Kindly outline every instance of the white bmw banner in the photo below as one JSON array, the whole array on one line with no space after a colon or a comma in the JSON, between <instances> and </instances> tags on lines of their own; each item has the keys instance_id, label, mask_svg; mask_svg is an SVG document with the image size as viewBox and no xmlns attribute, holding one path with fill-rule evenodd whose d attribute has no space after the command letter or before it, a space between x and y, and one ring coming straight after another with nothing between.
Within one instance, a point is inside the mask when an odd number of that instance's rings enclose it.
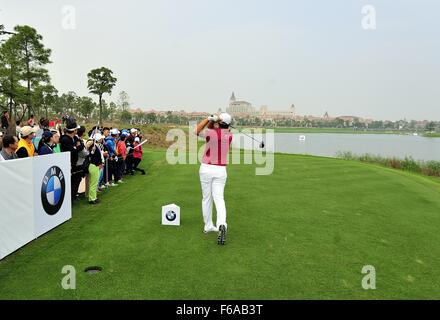
<instances>
[{"instance_id":1,"label":"white bmw banner","mask_svg":"<svg viewBox=\"0 0 440 320\"><path fill-rule=\"evenodd\" d=\"M71 208L70 153L57 153L55 154L35 157L33 165L34 192L35 224L35 236L38 237L71 218Z\"/></svg>"},{"instance_id":2,"label":"white bmw banner","mask_svg":"<svg viewBox=\"0 0 440 320\"><path fill-rule=\"evenodd\" d=\"M0 162L0 260L29 242L45 233L71 218L70 153L57 153L55 154Z\"/></svg>"},{"instance_id":3,"label":"white bmw banner","mask_svg":"<svg viewBox=\"0 0 440 320\"><path fill-rule=\"evenodd\" d=\"M33 196L32 159L19 159L18 160L0 161L0 258L1 259L34 239L34 219Z\"/></svg>"}]
</instances>

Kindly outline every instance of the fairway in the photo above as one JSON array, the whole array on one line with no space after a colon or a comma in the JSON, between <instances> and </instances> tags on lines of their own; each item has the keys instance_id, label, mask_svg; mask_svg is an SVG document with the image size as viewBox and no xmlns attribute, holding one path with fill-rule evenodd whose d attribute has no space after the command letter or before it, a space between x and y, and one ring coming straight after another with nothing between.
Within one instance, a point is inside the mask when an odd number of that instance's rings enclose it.
<instances>
[{"instance_id":1,"label":"fairway","mask_svg":"<svg viewBox=\"0 0 440 320\"><path fill-rule=\"evenodd\" d=\"M125 184L103 191L100 204L91 207L85 200L74 205L72 219L14 253L0 262L0 299L302 299L440 299L440 183L432 179L404 172L361 163L336 159L276 154L274 174L267 176L255 176L255 165L229 165L225 197L227 207L229 228L227 243L224 247L216 245L216 234L204 235L202 231L201 195L197 165L168 165L163 150L146 150L141 167L147 170L147 175L127 177ZM176 202L181 208L181 227L161 226L161 206ZM66 264L76 267L76 290L65 290L61 288L62 269ZM361 271L366 264L376 268L376 290L364 290L361 285L363 275ZM89 266L103 267L102 273L92 275L82 272Z\"/></svg>"}]
</instances>

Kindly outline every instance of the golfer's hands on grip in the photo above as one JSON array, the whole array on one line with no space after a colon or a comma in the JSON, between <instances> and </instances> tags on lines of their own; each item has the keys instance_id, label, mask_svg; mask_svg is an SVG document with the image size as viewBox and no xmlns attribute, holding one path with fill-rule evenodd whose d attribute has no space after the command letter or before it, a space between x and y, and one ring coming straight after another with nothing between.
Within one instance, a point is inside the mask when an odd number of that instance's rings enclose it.
<instances>
[{"instance_id":1,"label":"golfer's hands on grip","mask_svg":"<svg viewBox=\"0 0 440 320\"><path fill-rule=\"evenodd\" d=\"M213 122L217 122L219 119L220 118L216 115L210 115L208 118L209 121Z\"/></svg>"}]
</instances>

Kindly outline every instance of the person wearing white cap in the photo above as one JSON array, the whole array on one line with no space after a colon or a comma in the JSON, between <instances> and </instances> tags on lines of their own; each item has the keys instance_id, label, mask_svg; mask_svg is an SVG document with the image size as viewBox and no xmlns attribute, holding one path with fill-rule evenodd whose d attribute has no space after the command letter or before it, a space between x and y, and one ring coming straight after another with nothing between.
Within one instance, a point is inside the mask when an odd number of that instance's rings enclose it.
<instances>
[{"instance_id":1,"label":"person wearing white cap","mask_svg":"<svg viewBox=\"0 0 440 320\"><path fill-rule=\"evenodd\" d=\"M98 131L92 137L95 142L96 147L100 149L101 154L102 158L102 166L100 166L100 175L98 181L98 190L101 191L105 188L105 181L106 167L106 163L108 163L108 161L106 161L106 151L104 151L105 147L104 148L103 142L105 138L105 136Z\"/></svg>"},{"instance_id":2,"label":"person wearing white cap","mask_svg":"<svg viewBox=\"0 0 440 320\"><path fill-rule=\"evenodd\" d=\"M35 136L35 134L39 127L35 127L25 126L21 129L21 137L19 141L16 153L19 158L33 157L36 153L35 151L35 147L32 141L32 140Z\"/></svg>"},{"instance_id":3,"label":"person wearing white cap","mask_svg":"<svg viewBox=\"0 0 440 320\"><path fill-rule=\"evenodd\" d=\"M130 135L126 138L126 142L132 145L134 144L134 138L138 136L138 132L136 128L132 128L131 130L130 128Z\"/></svg>"},{"instance_id":4,"label":"person wearing white cap","mask_svg":"<svg viewBox=\"0 0 440 320\"><path fill-rule=\"evenodd\" d=\"M98 132L96 133L91 137L97 142L101 142L101 141L104 137L100 132Z\"/></svg>"},{"instance_id":5,"label":"person wearing white cap","mask_svg":"<svg viewBox=\"0 0 440 320\"><path fill-rule=\"evenodd\" d=\"M140 145L140 139L139 137L135 137L134 139L133 156L133 170L136 171L141 172L142 175L145 175L145 171L142 169L138 168L138 166L140 163L142 159L143 154L142 145Z\"/></svg>"},{"instance_id":6,"label":"person wearing white cap","mask_svg":"<svg viewBox=\"0 0 440 320\"><path fill-rule=\"evenodd\" d=\"M227 113L223 113L218 116L213 114L198 124L195 133L205 138L206 142L203 160L199 171L202 193L202 207L204 223L204 233L213 232L219 232L217 242L220 245L224 245L226 240L227 223L226 220L226 207L224 199L224 190L227 178L226 166L228 161L228 155L231 142L233 137L230 128L232 117ZM215 226L212 219L213 203L214 201L217 213L217 221ZM208 127L205 131L205 127Z\"/></svg>"}]
</instances>

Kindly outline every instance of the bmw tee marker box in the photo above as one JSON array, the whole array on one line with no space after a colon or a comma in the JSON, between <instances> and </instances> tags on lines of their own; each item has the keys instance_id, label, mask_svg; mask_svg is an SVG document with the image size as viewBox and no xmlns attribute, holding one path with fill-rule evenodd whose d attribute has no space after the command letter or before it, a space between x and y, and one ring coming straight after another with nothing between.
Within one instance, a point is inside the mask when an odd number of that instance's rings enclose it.
<instances>
[{"instance_id":1,"label":"bmw tee marker box","mask_svg":"<svg viewBox=\"0 0 440 320\"><path fill-rule=\"evenodd\" d=\"M175 204L170 204L168 205L162 206L162 225L165 225L180 226L180 207Z\"/></svg>"}]
</instances>

